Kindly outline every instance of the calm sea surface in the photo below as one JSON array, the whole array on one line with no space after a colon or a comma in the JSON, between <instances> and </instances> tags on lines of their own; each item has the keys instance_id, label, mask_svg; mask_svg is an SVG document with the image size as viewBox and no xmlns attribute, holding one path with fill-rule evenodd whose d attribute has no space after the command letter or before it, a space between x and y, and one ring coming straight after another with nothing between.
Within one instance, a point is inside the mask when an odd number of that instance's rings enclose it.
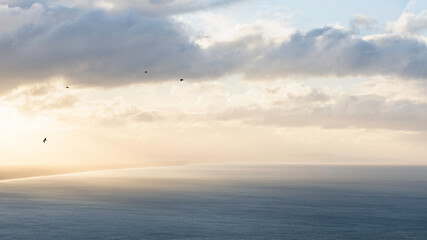
<instances>
[{"instance_id":1,"label":"calm sea surface","mask_svg":"<svg viewBox=\"0 0 427 240\"><path fill-rule=\"evenodd\" d=\"M0 183L0 239L151 239L388 239L427 239L427 167L323 166L267 165L193 165L189 166L117 170L30 179Z\"/></svg>"}]
</instances>

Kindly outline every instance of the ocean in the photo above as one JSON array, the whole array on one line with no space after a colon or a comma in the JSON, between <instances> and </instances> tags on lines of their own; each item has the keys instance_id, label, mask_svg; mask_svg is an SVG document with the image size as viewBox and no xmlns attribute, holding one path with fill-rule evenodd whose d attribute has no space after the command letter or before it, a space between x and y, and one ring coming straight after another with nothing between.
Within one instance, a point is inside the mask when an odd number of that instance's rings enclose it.
<instances>
[{"instance_id":1,"label":"ocean","mask_svg":"<svg viewBox=\"0 0 427 240\"><path fill-rule=\"evenodd\" d=\"M33 178L0 182L0 239L47 239L256 239L388 239L427 240L427 167L393 166L340 166L261 164L252 165L234 164L201 164L184 166L125 169Z\"/></svg>"}]
</instances>

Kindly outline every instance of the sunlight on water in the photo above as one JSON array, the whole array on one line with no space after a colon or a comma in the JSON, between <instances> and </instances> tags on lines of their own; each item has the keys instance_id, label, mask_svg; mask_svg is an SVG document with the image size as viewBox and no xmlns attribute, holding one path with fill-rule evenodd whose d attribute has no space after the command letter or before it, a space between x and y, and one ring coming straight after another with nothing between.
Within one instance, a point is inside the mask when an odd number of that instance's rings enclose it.
<instances>
[{"instance_id":1,"label":"sunlight on water","mask_svg":"<svg viewBox=\"0 0 427 240\"><path fill-rule=\"evenodd\" d=\"M100 171L4 182L0 183L0 239L176 239L317 239L423 239L427 234L427 216L423 213L427 212L427 167L304 166L286 165L190 165L178 167L162 167Z\"/></svg>"}]
</instances>

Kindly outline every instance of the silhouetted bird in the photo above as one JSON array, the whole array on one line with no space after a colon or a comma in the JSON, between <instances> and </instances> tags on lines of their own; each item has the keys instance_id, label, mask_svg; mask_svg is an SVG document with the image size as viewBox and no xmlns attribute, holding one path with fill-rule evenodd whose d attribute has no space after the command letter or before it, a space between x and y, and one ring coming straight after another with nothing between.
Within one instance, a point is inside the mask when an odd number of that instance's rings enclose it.
<instances>
[{"instance_id":1,"label":"silhouetted bird","mask_svg":"<svg viewBox=\"0 0 427 240\"><path fill-rule=\"evenodd\" d=\"M44 144L47 140L48 139L44 138L43 142Z\"/></svg>"},{"instance_id":2,"label":"silhouetted bird","mask_svg":"<svg viewBox=\"0 0 427 240\"><path fill-rule=\"evenodd\" d=\"M180 79L180 81L183 81L185 79Z\"/></svg>"}]
</instances>

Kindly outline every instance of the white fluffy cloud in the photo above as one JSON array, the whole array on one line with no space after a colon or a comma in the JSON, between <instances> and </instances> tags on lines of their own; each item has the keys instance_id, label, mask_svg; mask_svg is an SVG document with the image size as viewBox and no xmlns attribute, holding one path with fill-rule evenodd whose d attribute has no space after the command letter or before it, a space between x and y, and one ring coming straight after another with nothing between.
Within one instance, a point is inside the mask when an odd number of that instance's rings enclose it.
<instances>
[{"instance_id":1,"label":"white fluffy cloud","mask_svg":"<svg viewBox=\"0 0 427 240\"><path fill-rule=\"evenodd\" d=\"M216 13L212 11L204 11L175 17L176 20L190 26L194 33L195 42L203 48L207 48L216 44L223 42L228 42L237 41L245 37L258 35L265 39L274 43L280 43L289 39L290 36L295 33L295 28L289 26L285 19L280 18L268 19L258 18L252 21L242 22L235 19L231 16Z\"/></svg>"},{"instance_id":2,"label":"white fluffy cloud","mask_svg":"<svg viewBox=\"0 0 427 240\"><path fill-rule=\"evenodd\" d=\"M406 12L401 15L397 21L388 23L387 26L388 30L393 31L404 33L414 33L427 29L427 11L422 11L421 13L417 15L413 13L408 13Z\"/></svg>"}]
</instances>

